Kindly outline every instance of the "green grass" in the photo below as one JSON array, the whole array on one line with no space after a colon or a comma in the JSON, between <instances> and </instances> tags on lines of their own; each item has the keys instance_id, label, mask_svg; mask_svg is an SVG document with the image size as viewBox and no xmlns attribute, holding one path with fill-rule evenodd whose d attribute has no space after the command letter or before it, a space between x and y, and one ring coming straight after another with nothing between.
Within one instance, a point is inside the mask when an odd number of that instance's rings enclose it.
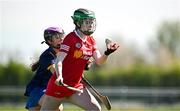
<instances>
[{"instance_id":1,"label":"green grass","mask_svg":"<svg viewBox=\"0 0 180 111\"><path fill-rule=\"evenodd\" d=\"M162 106L148 107L146 107L142 106L134 108L132 106L130 107L126 107L124 106L120 108L115 108L113 107L111 111L180 111L180 105L169 106L165 106L166 105ZM0 111L27 111L24 107L24 105L17 105L7 104L3 104L5 105L0 105ZM75 106L69 105L64 105L64 111L85 111ZM102 110L103 111L107 111L103 105Z\"/></svg>"}]
</instances>

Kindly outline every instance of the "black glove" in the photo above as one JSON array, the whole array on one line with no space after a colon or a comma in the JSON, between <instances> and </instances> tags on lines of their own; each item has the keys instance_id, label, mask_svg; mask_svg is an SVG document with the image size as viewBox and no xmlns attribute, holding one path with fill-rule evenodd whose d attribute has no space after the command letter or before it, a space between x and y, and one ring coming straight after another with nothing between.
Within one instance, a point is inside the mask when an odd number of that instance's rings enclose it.
<instances>
[{"instance_id":1,"label":"black glove","mask_svg":"<svg viewBox=\"0 0 180 111\"><path fill-rule=\"evenodd\" d=\"M110 49L106 48L108 49L103 53L108 56L109 55L115 51L117 49Z\"/></svg>"},{"instance_id":2,"label":"black glove","mask_svg":"<svg viewBox=\"0 0 180 111\"><path fill-rule=\"evenodd\" d=\"M89 70L91 65L91 63L87 63L84 69L85 70Z\"/></svg>"}]
</instances>

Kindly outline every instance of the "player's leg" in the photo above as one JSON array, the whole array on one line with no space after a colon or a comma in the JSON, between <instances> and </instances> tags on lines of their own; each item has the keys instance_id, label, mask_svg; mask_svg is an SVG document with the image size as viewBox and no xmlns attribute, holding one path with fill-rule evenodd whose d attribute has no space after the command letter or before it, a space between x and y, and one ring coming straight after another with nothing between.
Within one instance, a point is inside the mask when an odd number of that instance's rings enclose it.
<instances>
[{"instance_id":1,"label":"player's leg","mask_svg":"<svg viewBox=\"0 0 180 111\"><path fill-rule=\"evenodd\" d=\"M26 109L28 109L30 111L36 111L40 110L40 106L39 102L44 93L43 90L45 89L39 88L34 88L31 92L28 98L26 105Z\"/></svg>"},{"instance_id":2,"label":"player's leg","mask_svg":"<svg viewBox=\"0 0 180 111\"><path fill-rule=\"evenodd\" d=\"M67 97L67 101L68 101L84 109L88 111L93 111L91 110L96 111L101 111L101 107L97 100L95 98L86 87L85 89L84 87L83 92L84 93L78 93L78 92L74 94L68 98Z\"/></svg>"},{"instance_id":3,"label":"player's leg","mask_svg":"<svg viewBox=\"0 0 180 111\"><path fill-rule=\"evenodd\" d=\"M42 105L42 101L43 103L45 95L46 94L42 95L38 103L41 107Z\"/></svg>"},{"instance_id":4,"label":"player's leg","mask_svg":"<svg viewBox=\"0 0 180 111\"><path fill-rule=\"evenodd\" d=\"M37 105L37 106L29 108L28 110L31 111L40 111L40 109L41 107Z\"/></svg>"},{"instance_id":5,"label":"player's leg","mask_svg":"<svg viewBox=\"0 0 180 111\"><path fill-rule=\"evenodd\" d=\"M39 105L42 106L43 100L44 102L45 95L46 94L44 94L39 101ZM60 104L57 110L55 111L63 111L63 104ZM41 107L39 107L39 111L40 109Z\"/></svg>"},{"instance_id":6,"label":"player's leg","mask_svg":"<svg viewBox=\"0 0 180 111\"><path fill-rule=\"evenodd\" d=\"M26 108L30 111L40 111L40 109L42 105L42 103L44 100L45 95L41 95L43 96L40 95L35 91L32 91L37 93L33 94L35 93L32 94L31 92L31 95L27 103ZM64 105L60 104L56 111L63 111L63 106ZM38 97L38 94L40 96ZM37 99L39 98L40 97L40 99Z\"/></svg>"},{"instance_id":7,"label":"player's leg","mask_svg":"<svg viewBox=\"0 0 180 111\"><path fill-rule=\"evenodd\" d=\"M40 111L45 111L49 110L54 111L58 109L61 103L61 101L62 99L57 98L50 96L46 95L45 94L44 99L42 103L42 105Z\"/></svg>"},{"instance_id":8,"label":"player's leg","mask_svg":"<svg viewBox=\"0 0 180 111\"><path fill-rule=\"evenodd\" d=\"M28 107L29 111L40 111L41 105L44 95L42 96L41 97L39 101L37 105L36 103L36 106L32 107L29 107L29 109Z\"/></svg>"},{"instance_id":9,"label":"player's leg","mask_svg":"<svg viewBox=\"0 0 180 111\"><path fill-rule=\"evenodd\" d=\"M61 103L58 108L57 111L63 111L63 104Z\"/></svg>"}]
</instances>

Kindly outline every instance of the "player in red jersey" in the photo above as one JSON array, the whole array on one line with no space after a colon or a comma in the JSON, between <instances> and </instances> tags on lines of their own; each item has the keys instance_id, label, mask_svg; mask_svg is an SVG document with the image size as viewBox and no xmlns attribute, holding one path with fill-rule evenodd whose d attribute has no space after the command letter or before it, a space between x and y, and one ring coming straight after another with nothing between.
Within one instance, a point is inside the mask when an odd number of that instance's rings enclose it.
<instances>
[{"instance_id":1,"label":"player in red jersey","mask_svg":"<svg viewBox=\"0 0 180 111\"><path fill-rule=\"evenodd\" d=\"M89 91L81 82L83 71L88 61L91 57L93 57L96 63L99 65L105 62L110 54L114 52L119 46L115 43L110 43L107 45L107 49L103 55L102 56L96 46L96 43L94 39L91 35L95 31L96 27L96 20L94 12L93 12L89 10L80 8L80 9L75 10L74 14L72 18L76 27L74 31L68 34L65 38L60 48L60 52L57 56L56 62L55 66L56 70L55 74L51 76L51 78L49 81L46 92L45 99L41 108L42 111L47 110L55 110L63 101L67 101L80 107L83 109L87 110L100 111L101 107L98 102L95 98ZM68 86L70 86L77 89L82 90L82 92L78 92L71 89ZM64 84L68 85L67 88L63 85Z\"/></svg>"}]
</instances>

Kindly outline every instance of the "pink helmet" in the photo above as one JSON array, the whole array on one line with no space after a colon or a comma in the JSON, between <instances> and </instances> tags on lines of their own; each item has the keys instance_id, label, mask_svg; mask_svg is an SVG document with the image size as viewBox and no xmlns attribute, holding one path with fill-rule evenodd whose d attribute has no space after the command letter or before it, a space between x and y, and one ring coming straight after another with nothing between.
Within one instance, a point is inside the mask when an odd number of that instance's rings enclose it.
<instances>
[{"instance_id":1,"label":"pink helmet","mask_svg":"<svg viewBox=\"0 0 180 111\"><path fill-rule=\"evenodd\" d=\"M58 27L48 27L48 28L44 30L44 37L45 41L49 40L53 35L59 33L60 34L64 34L64 30L62 28Z\"/></svg>"}]
</instances>

